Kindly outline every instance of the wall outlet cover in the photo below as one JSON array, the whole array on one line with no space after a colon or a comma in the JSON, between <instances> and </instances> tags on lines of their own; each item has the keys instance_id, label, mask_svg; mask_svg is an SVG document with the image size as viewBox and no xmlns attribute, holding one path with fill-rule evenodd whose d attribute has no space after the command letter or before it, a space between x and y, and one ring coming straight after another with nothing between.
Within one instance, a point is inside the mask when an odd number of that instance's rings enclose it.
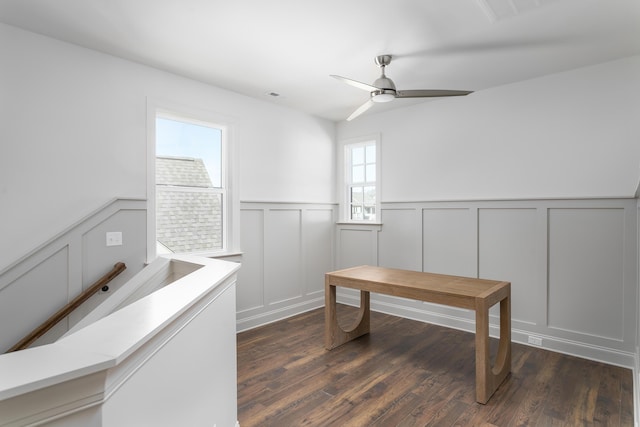
<instances>
[{"instance_id":1,"label":"wall outlet cover","mask_svg":"<svg viewBox=\"0 0 640 427\"><path fill-rule=\"evenodd\" d=\"M538 346L542 346L542 338L533 336L528 336L528 343L534 345Z\"/></svg>"},{"instance_id":2,"label":"wall outlet cover","mask_svg":"<svg viewBox=\"0 0 640 427\"><path fill-rule=\"evenodd\" d=\"M107 232L106 235L106 246L119 246L123 244L122 236L122 232Z\"/></svg>"}]
</instances>

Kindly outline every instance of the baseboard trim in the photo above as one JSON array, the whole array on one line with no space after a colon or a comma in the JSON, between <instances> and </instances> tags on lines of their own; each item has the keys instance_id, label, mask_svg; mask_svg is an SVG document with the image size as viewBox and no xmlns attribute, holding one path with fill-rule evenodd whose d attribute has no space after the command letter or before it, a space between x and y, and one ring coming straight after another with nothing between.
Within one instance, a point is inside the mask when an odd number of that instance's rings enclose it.
<instances>
[{"instance_id":1,"label":"baseboard trim","mask_svg":"<svg viewBox=\"0 0 640 427\"><path fill-rule=\"evenodd\" d=\"M236 330L237 333L245 331L269 324L299 314L319 308L324 306L324 295L318 297L303 301L295 304L282 307L269 309L268 306L237 313Z\"/></svg>"},{"instance_id":2,"label":"baseboard trim","mask_svg":"<svg viewBox=\"0 0 640 427\"><path fill-rule=\"evenodd\" d=\"M564 339L548 335L543 335L519 329L512 328L512 342L530 346L528 340L529 334L542 338L543 346L533 346L534 347L569 355L613 365L631 369L637 364L637 353L627 352ZM379 300L372 298L371 303L371 310L383 313L469 332L475 333L475 320L453 315L430 311ZM359 296L343 294L338 297L339 302L354 306L359 306ZM497 325L490 325L490 336L499 338L499 329Z\"/></svg>"}]
</instances>

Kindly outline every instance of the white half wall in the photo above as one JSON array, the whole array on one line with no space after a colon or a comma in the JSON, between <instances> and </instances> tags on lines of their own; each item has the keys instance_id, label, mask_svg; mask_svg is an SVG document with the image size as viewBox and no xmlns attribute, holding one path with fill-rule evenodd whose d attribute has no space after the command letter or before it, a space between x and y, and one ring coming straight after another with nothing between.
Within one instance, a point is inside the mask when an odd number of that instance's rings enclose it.
<instances>
[{"instance_id":1,"label":"white half wall","mask_svg":"<svg viewBox=\"0 0 640 427\"><path fill-rule=\"evenodd\" d=\"M125 426L237 426L237 370L235 318L235 294L236 274L240 264L187 256L176 256L170 263L185 263L195 267L191 272L120 309L116 310L51 344L12 353L0 355L0 426L120 427ZM154 277L142 273L146 280L155 281ZM155 260L165 266L166 260Z\"/></svg>"}]
</instances>

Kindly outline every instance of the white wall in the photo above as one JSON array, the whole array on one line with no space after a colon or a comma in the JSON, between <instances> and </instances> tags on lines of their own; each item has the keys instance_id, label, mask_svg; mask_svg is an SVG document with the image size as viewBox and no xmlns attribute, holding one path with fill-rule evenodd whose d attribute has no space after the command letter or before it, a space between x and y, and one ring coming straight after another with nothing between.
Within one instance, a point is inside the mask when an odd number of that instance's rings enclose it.
<instances>
[{"instance_id":1,"label":"white wall","mask_svg":"<svg viewBox=\"0 0 640 427\"><path fill-rule=\"evenodd\" d=\"M337 134L339 140L381 132L382 181L382 202L440 200L611 197L633 197L638 183L640 156L640 55L620 60L477 92L468 96L442 99L378 114L367 114L351 122L339 122Z\"/></svg>"},{"instance_id":2,"label":"white wall","mask_svg":"<svg viewBox=\"0 0 640 427\"><path fill-rule=\"evenodd\" d=\"M146 198L146 110L148 97L209 111L232 119L237 125L236 132L240 162L240 200L299 201L325 203L334 201L334 123L154 69L0 24L0 134L2 138L0 151L0 270L77 220L115 197Z\"/></svg>"}]
</instances>

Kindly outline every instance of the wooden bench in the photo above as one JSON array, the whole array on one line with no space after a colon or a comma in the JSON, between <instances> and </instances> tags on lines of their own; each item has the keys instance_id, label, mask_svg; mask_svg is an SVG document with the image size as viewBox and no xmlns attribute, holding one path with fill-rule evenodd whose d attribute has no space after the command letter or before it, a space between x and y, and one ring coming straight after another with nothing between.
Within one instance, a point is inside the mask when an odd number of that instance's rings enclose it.
<instances>
[{"instance_id":1,"label":"wooden bench","mask_svg":"<svg viewBox=\"0 0 640 427\"><path fill-rule=\"evenodd\" d=\"M370 332L370 292L378 293L475 310L476 318L475 356L476 370L476 401L484 405L508 375L511 368L511 327L510 282L495 281L368 266L361 266L328 273L325 276L325 348L329 350ZM358 317L350 328L344 330L338 325L336 309L336 286L360 290L360 307ZM491 367L489 344L489 308L500 302L500 339L494 368Z\"/></svg>"}]
</instances>

